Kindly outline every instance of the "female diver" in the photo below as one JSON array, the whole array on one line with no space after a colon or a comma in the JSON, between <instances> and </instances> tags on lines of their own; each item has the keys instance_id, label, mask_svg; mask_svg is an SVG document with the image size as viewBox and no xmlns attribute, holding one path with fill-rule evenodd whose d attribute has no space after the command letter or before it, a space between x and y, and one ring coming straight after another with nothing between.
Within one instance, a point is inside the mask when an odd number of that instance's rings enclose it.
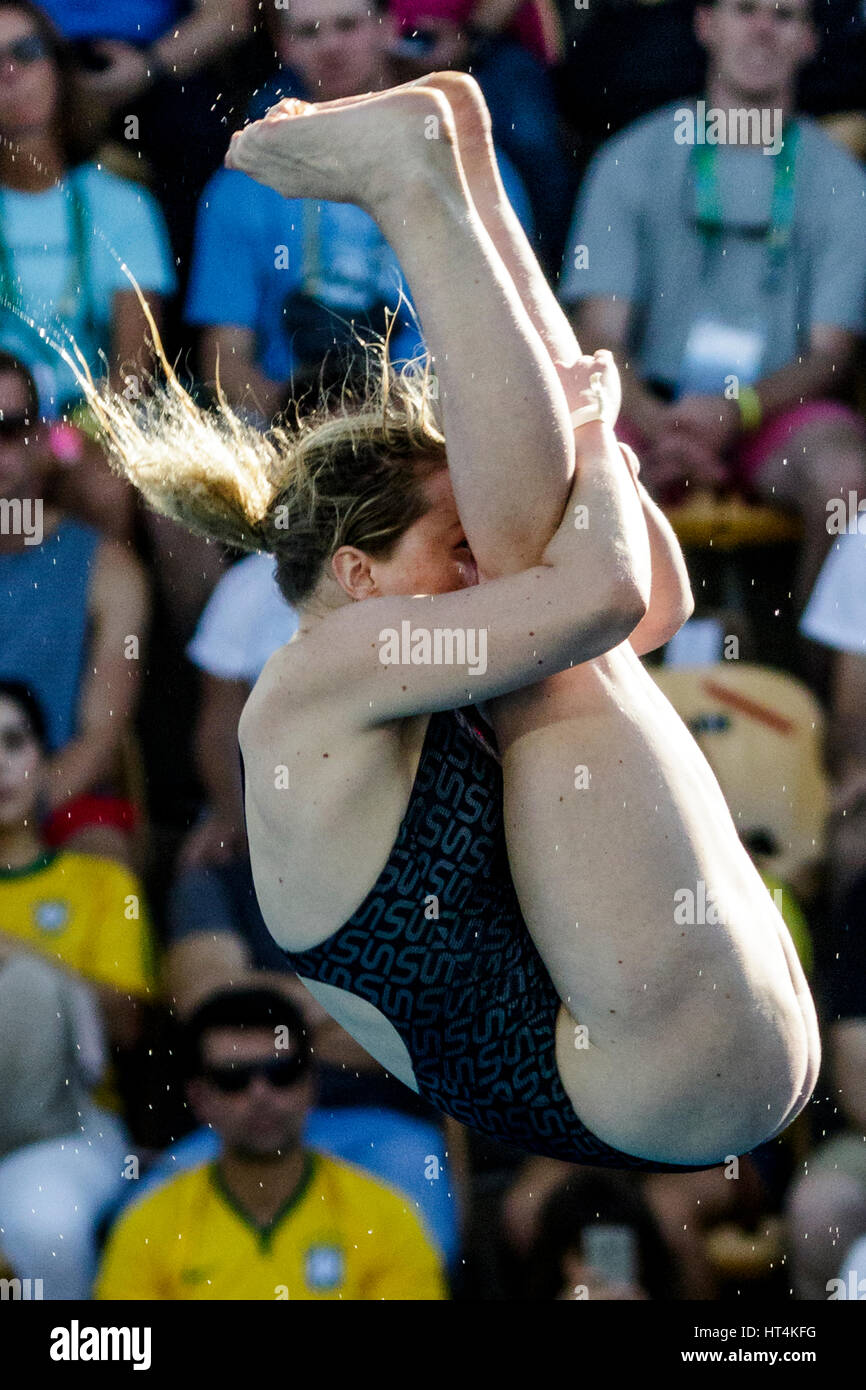
<instances>
[{"instance_id":1,"label":"female diver","mask_svg":"<svg viewBox=\"0 0 866 1390\"><path fill-rule=\"evenodd\" d=\"M288 196L356 202L375 217L407 274L437 378L443 433L429 377L384 368L360 401L324 402L312 417L257 435L223 401L208 415L194 406L166 364L168 384L141 409L91 384L88 393L118 466L157 508L226 544L275 553L279 586L302 618L296 638L271 657L244 710L239 729L250 852L257 894L268 927L309 991L388 1070L456 1120L540 1154L596 1165L660 1171L709 1167L777 1135L806 1105L821 1057L813 1004L786 927L745 851L708 763L637 657L669 638L692 608L683 561L669 527L638 482L636 461L615 443L620 380L609 353L583 357L501 189L484 104L471 77L445 73L380 94L317 106L288 100L234 136L225 162ZM481 703L494 729L496 748L476 711Z\"/></svg>"}]
</instances>

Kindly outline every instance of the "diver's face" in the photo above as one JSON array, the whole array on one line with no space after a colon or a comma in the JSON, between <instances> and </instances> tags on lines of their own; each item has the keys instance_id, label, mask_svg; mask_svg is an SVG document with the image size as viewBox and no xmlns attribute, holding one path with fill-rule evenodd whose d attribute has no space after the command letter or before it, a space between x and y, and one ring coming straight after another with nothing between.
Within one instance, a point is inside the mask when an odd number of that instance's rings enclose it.
<instances>
[{"instance_id":1,"label":"diver's face","mask_svg":"<svg viewBox=\"0 0 866 1390\"><path fill-rule=\"evenodd\" d=\"M377 596L396 596L418 594L439 594L470 587L478 583L477 569L458 514L448 470L443 467L426 480L423 487L429 506L427 512L404 533L388 560L371 560L370 569Z\"/></svg>"},{"instance_id":2,"label":"diver's face","mask_svg":"<svg viewBox=\"0 0 866 1390\"><path fill-rule=\"evenodd\" d=\"M309 1066L285 1079L267 1076L266 1068L290 1070L293 1055L275 1046L273 1029L221 1026L208 1030L203 1039L203 1073L188 1083L189 1095L198 1118L214 1128L230 1152L248 1159L277 1159L291 1154L301 1144L306 1120L315 1099L315 1079Z\"/></svg>"}]
</instances>

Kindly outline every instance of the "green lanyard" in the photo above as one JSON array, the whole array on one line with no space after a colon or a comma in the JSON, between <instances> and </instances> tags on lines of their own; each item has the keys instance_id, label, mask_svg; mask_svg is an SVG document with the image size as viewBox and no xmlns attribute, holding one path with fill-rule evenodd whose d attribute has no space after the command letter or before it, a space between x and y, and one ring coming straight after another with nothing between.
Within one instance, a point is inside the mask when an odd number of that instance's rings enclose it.
<instances>
[{"instance_id":1,"label":"green lanyard","mask_svg":"<svg viewBox=\"0 0 866 1390\"><path fill-rule=\"evenodd\" d=\"M322 261L320 227L320 206L309 199L304 199L301 203L303 254L301 288L309 296L315 297L319 294L322 278Z\"/></svg>"},{"instance_id":2,"label":"green lanyard","mask_svg":"<svg viewBox=\"0 0 866 1390\"><path fill-rule=\"evenodd\" d=\"M767 287L772 290L778 287L783 264L791 242L794 221L795 169L799 130L793 120L784 124L782 149L773 157L775 161L770 223L765 239L768 261ZM695 145L692 149L692 166L694 170L698 227L704 239L707 256L718 246L725 225L722 213L718 181L718 145Z\"/></svg>"},{"instance_id":3,"label":"green lanyard","mask_svg":"<svg viewBox=\"0 0 866 1390\"><path fill-rule=\"evenodd\" d=\"M83 305L85 325L90 332L95 325L92 298L89 258L87 252L88 210L77 171L70 173L67 181L73 260L64 290L56 306L57 316L63 320L73 318ZM15 282L12 251L6 237L7 214L5 189L0 188L0 299L10 302L14 308L23 313L23 304ZM43 338L35 336L34 351L47 360L55 361L55 354Z\"/></svg>"}]
</instances>

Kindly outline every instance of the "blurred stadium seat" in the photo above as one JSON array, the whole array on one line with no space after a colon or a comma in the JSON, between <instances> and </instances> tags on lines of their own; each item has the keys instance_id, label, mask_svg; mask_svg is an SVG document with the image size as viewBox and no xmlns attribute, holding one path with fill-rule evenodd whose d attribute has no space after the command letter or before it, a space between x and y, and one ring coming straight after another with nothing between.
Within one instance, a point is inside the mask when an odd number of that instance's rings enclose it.
<instances>
[{"instance_id":1,"label":"blurred stadium seat","mask_svg":"<svg viewBox=\"0 0 866 1390\"><path fill-rule=\"evenodd\" d=\"M683 548L733 551L746 546L760 546L800 540L803 528L801 518L790 511L763 503L751 502L736 494L717 496L710 492L698 490L683 503L664 509Z\"/></svg>"},{"instance_id":2,"label":"blurred stadium seat","mask_svg":"<svg viewBox=\"0 0 866 1390\"><path fill-rule=\"evenodd\" d=\"M755 664L732 661L694 668L655 668L651 674L689 728L716 775L742 839L755 851L763 868L796 888L813 873L823 858L828 807L828 785L823 760L825 717L820 703L806 685L786 673Z\"/></svg>"}]
</instances>

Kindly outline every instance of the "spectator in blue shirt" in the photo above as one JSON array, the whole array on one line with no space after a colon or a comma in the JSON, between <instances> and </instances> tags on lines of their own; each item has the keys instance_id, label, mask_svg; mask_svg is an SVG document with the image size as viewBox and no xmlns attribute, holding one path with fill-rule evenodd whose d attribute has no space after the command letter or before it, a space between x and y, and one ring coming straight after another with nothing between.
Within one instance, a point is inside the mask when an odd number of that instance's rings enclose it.
<instances>
[{"instance_id":1,"label":"spectator in blue shirt","mask_svg":"<svg viewBox=\"0 0 866 1390\"><path fill-rule=\"evenodd\" d=\"M218 357L220 381L231 403L253 405L266 420L285 406L293 384L315 371L331 348L351 343L351 320L369 338L369 329L384 335L386 308L400 311L389 342L392 361L411 359L422 345L399 264L371 216L354 205L285 198L238 172L220 169L207 186L200 205L186 314L189 323L203 327L200 362L202 378L213 381ZM292 0L291 11L275 10L270 20L277 55L291 72L277 75L256 103L254 115L286 94L324 101L381 89L393 83L388 57L390 30L366 0L330 0L325 12L317 0ZM530 224L529 203L514 170L502 161L503 182L524 227Z\"/></svg>"},{"instance_id":2,"label":"spectator in blue shirt","mask_svg":"<svg viewBox=\"0 0 866 1390\"><path fill-rule=\"evenodd\" d=\"M92 159L92 137L76 100L77 80L69 49L39 9L25 0L0 0L0 348L28 368L38 387L38 412L54 423L45 436L56 454L68 465L54 498L100 524L116 516L110 533L123 542L131 539L134 499L129 488L112 475L98 446L91 447L82 433L57 423L64 414L74 418L82 399L74 375L41 333L65 343L72 334L95 377L102 377L107 362L115 385L131 398L144 392L151 359L146 347L148 332L140 305L122 265L127 265L145 294L157 324L162 328L165 298L177 287L169 240L159 202L140 184L114 175ZM223 560L204 539L179 534L175 523L150 511L142 512L142 532L152 548L153 567L171 617L183 634L191 630Z\"/></svg>"}]
</instances>

